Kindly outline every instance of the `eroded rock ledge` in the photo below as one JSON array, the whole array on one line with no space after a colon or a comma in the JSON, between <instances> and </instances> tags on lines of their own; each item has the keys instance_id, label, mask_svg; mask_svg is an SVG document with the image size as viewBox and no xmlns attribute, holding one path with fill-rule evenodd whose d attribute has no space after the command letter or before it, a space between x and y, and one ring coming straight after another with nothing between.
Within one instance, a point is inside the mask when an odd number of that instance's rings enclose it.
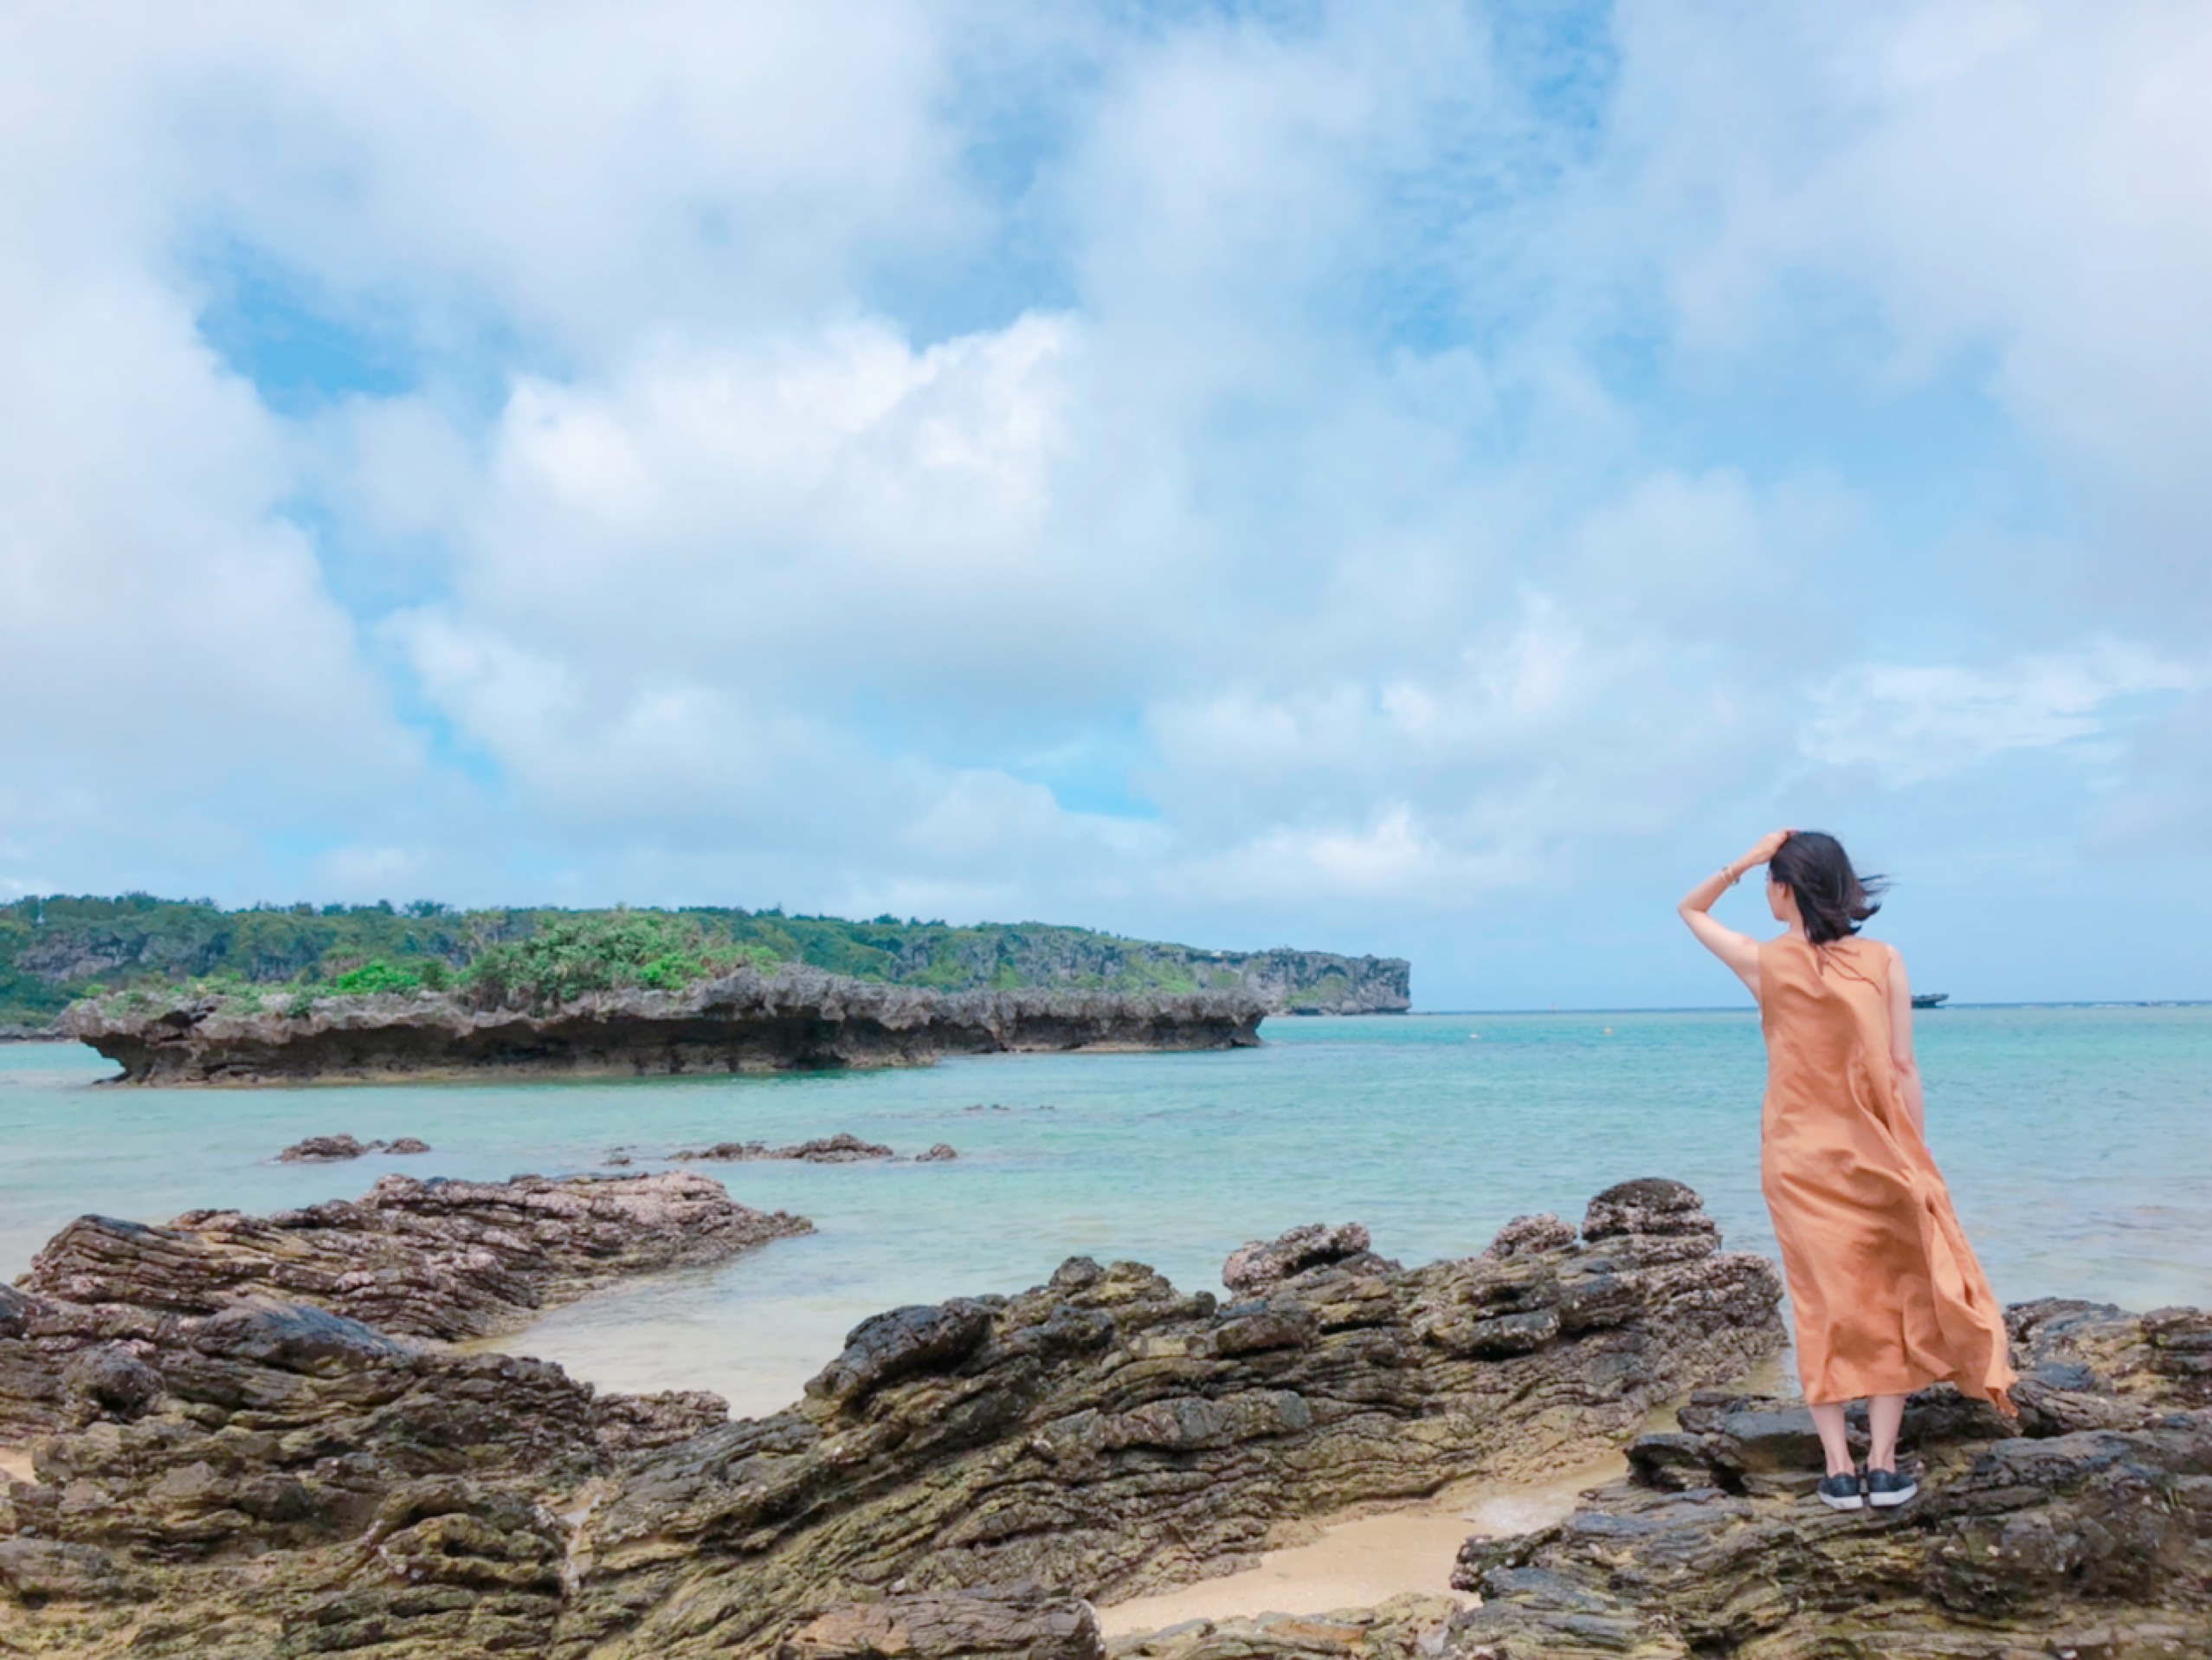
<instances>
[{"instance_id":1,"label":"eroded rock ledge","mask_svg":"<svg viewBox=\"0 0 2212 1660\"><path fill-rule=\"evenodd\" d=\"M445 1074L487 1069L535 1073L679 1074L922 1064L951 1054L1011 1051L1216 1049L1253 1045L1269 1004L1251 991L1151 995L1027 991L942 993L793 969L764 973L745 969L679 991L593 992L549 1008L477 1007L453 992L319 998L300 1011L279 993L152 1002L130 992L78 1003L63 1014L61 1029L122 1066L126 1082L233 1082Z\"/></svg>"},{"instance_id":2,"label":"eroded rock ledge","mask_svg":"<svg viewBox=\"0 0 2212 1660\"><path fill-rule=\"evenodd\" d=\"M1482 1593L1483 1606L1454 1622L1448 1650L1463 1660L1543 1660L1601 1654L1641 1660L1818 1656L1823 1660L2012 1660L2032 1655L2135 1660L2212 1654L2212 1314L2177 1308L2138 1317L2106 1306L2054 1301L2017 1306L2009 1313L2021 1379L2018 1434L1990 1410L1943 1388L1913 1398L1904 1435L1923 1461L1923 1496L1899 1511L1835 1514L1803 1499L1821 1469L1802 1405L1753 1397L1705 1394L1681 1412L1681 1431L1643 1438L1630 1450L1635 1481L1601 1490L1562 1526L1512 1540L1473 1541L1462 1553L1457 1581Z\"/></svg>"},{"instance_id":3,"label":"eroded rock ledge","mask_svg":"<svg viewBox=\"0 0 2212 1660\"><path fill-rule=\"evenodd\" d=\"M87 1214L68 1225L41 1250L21 1284L26 1291L57 1302L202 1316L247 1302L300 1301L351 1317L389 1334L449 1340L487 1336L518 1328L542 1308L628 1276L719 1262L769 1241L812 1230L806 1218L756 1211L733 1202L718 1182L686 1172L655 1175L477 1182L385 1175L361 1199L333 1201L260 1218L230 1211L190 1211L163 1228Z\"/></svg>"},{"instance_id":4,"label":"eroded rock ledge","mask_svg":"<svg viewBox=\"0 0 2212 1660\"><path fill-rule=\"evenodd\" d=\"M1632 1480L1594 1491L1564 1523L1511 1539L1471 1539L1461 1551L1455 1583L1482 1599L1473 1610L1421 1598L1317 1617L1205 1622L1115 1642L1115 1660L2177 1660L2212 1652L2212 1316L2189 1308L2135 1316L2106 1306L2051 1300L2010 1310L2022 1414L2017 1429L1944 1386L1910 1403L1904 1439L1922 1463L1923 1496L1898 1512L1831 1513L1808 1498L1822 1469L1817 1439L1802 1401L1702 1390L1680 1411L1679 1430L1641 1437L1629 1449Z\"/></svg>"},{"instance_id":5,"label":"eroded rock ledge","mask_svg":"<svg viewBox=\"0 0 2212 1660\"><path fill-rule=\"evenodd\" d=\"M1483 1256L1408 1269L1371 1254L1349 1229L1244 1258L1239 1301L1182 1293L1145 1267L1073 1260L1030 1292L896 1310L863 1323L795 1407L770 1418L686 1427L684 1400L597 1398L538 1362L430 1353L325 1313L250 1306L197 1316L16 1294L0 1326L0 1365L51 1364L57 1332L79 1345L61 1369L68 1422L36 1447L38 1483L10 1486L0 1525L0 1642L33 1651L239 1657L339 1651L382 1657L808 1655L994 1653L1094 1657L1098 1630L1081 1599L1119 1597L1243 1566L1278 1523L1364 1501L1425 1495L1461 1476L1526 1475L1628 1440L1658 1400L1738 1374L1780 1343L1776 1274L1762 1258L1724 1252L1693 1192L1649 1180L1601 1194L1577 1230L1549 1217L1512 1224Z\"/></svg>"}]
</instances>

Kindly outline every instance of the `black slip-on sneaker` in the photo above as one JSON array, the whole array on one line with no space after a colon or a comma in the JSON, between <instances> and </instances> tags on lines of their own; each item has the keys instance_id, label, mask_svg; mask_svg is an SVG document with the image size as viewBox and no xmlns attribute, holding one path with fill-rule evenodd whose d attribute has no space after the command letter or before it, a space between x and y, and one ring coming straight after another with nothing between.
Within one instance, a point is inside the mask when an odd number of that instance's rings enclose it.
<instances>
[{"instance_id":1,"label":"black slip-on sneaker","mask_svg":"<svg viewBox=\"0 0 2212 1660\"><path fill-rule=\"evenodd\" d=\"M1893 1508L1904 1505L1916 1496L1919 1490L1916 1477L1905 1472L1870 1468L1866 1474L1867 1502L1875 1508Z\"/></svg>"},{"instance_id":2,"label":"black slip-on sneaker","mask_svg":"<svg viewBox=\"0 0 2212 1660\"><path fill-rule=\"evenodd\" d=\"M1833 1509L1848 1511L1861 1509L1863 1504L1860 1476L1855 1473L1826 1476L1818 1485L1817 1495L1822 1502Z\"/></svg>"}]
</instances>

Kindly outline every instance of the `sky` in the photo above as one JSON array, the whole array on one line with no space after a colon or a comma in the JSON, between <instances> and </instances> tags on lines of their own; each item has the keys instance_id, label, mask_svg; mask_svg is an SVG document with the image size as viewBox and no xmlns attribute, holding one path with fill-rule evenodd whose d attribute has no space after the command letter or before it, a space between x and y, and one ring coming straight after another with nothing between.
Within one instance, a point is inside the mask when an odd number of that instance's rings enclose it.
<instances>
[{"instance_id":1,"label":"sky","mask_svg":"<svg viewBox=\"0 0 2212 1660\"><path fill-rule=\"evenodd\" d=\"M1222 947L1299 946L1408 956L1420 1007L1694 1006L1741 999L1672 914L1687 886L1778 824L1826 828L1895 884L1875 930L1904 948L1917 985L1967 1000L2212 997L2212 9L2149 3L1144 3L1142 0L283 5L210 3L0 10L0 895L141 890L226 901L704 904L958 920L1044 919ZM1753 882L1719 914L1769 927Z\"/></svg>"}]
</instances>

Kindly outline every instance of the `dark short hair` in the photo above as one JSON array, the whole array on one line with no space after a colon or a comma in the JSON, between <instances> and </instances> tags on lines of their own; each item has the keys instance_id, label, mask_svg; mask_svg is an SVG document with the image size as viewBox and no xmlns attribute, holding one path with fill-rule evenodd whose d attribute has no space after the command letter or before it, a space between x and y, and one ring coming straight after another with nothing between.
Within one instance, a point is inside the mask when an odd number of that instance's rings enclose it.
<instances>
[{"instance_id":1,"label":"dark short hair","mask_svg":"<svg viewBox=\"0 0 2212 1660\"><path fill-rule=\"evenodd\" d=\"M1824 943L1856 933L1860 924L1880 910L1874 897L1887 888L1887 881L1878 875L1860 876L1838 839L1823 831L1793 831L1775 853L1769 865L1770 878L1790 888L1796 898L1807 936L1814 944Z\"/></svg>"}]
</instances>

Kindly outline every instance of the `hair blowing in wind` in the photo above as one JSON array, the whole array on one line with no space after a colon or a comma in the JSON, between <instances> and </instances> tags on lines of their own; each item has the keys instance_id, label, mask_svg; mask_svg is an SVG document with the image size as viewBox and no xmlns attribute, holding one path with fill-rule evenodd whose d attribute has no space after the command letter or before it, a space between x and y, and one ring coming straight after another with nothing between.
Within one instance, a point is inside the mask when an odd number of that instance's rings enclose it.
<instances>
[{"instance_id":1,"label":"hair blowing in wind","mask_svg":"<svg viewBox=\"0 0 2212 1660\"><path fill-rule=\"evenodd\" d=\"M1819 830L1796 830L1784 839L1768 863L1770 879L1792 889L1809 940L1822 945L1857 933L1859 926L1880 910L1878 897L1889 885L1882 876L1858 875L1841 843L1833 836Z\"/></svg>"}]
</instances>

